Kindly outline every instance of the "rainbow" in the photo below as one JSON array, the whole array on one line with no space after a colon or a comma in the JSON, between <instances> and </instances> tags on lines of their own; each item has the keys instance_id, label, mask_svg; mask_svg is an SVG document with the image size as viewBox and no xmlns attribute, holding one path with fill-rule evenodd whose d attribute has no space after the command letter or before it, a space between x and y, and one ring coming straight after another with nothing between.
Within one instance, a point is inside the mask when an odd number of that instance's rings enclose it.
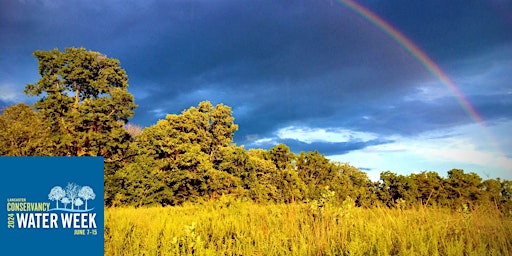
<instances>
[{"instance_id":1,"label":"rainbow","mask_svg":"<svg viewBox=\"0 0 512 256\"><path fill-rule=\"evenodd\" d=\"M474 108L457 86L439 67L428 55L409 39L398 30L370 10L352 0L338 0L339 2L347 7L361 17L374 25L395 41L414 58L417 59L422 66L449 88L452 93L453 93L462 109L467 112L471 119L475 122L485 127L483 119Z\"/></svg>"}]
</instances>

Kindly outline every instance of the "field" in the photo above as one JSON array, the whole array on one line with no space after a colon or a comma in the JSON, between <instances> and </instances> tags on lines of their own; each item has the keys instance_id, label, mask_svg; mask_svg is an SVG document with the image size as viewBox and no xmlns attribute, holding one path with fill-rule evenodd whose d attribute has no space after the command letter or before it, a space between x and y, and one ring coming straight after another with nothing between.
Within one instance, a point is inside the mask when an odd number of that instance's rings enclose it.
<instances>
[{"instance_id":1,"label":"field","mask_svg":"<svg viewBox=\"0 0 512 256\"><path fill-rule=\"evenodd\" d=\"M472 210L465 208L457 210L419 207L406 209L396 208L390 209L385 207L368 209L353 207L351 203L337 206L331 205L319 205L315 202L296 204L259 204L226 200L172 207L130 208L105 208L105 255L512 255L512 218L504 216L491 208L479 208Z\"/></svg>"}]
</instances>

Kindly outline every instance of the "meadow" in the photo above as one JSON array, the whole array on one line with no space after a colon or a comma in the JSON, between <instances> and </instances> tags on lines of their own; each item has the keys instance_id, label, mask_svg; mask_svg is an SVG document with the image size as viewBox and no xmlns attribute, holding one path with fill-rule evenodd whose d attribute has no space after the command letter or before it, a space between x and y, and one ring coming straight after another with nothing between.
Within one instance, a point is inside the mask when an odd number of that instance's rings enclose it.
<instances>
[{"instance_id":1,"label":"meadow","mask_svg":"<svg viewBox=\"0 0 512 256\"><path fill-rule=\"evenodd\" d=\"M512 255L512 218L504 215L491 207L481 207L474 209L463 207L457 210L429 207L389 208L385 207L363 208L355 207L349 199L341 205L321 204L317 202L284 204L259 204L222 198L216 201L169 207L111 207L105 209L105 255L362 255Z\"/></svg>"}]
</instances>

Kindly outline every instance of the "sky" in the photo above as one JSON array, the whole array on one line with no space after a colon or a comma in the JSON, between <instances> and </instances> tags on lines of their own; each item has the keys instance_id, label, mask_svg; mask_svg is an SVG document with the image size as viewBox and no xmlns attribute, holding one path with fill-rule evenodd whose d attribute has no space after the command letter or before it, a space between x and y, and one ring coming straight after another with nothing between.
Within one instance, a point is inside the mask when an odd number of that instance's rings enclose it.
<instances>
[{"instance_id":1,"label":"sky","mask_svg":"<svg viewBox=\"0 0 512 256\"><path fill-rule=\"evenodd\" d=\"M295 153L317 150L334 161L347 162L365 171L372 180L377 180L380 173L387 170L404 175L426 171L436 171L442 176L454 168L477 173L484 179L493 178L512 179L512 0L432 0L428 1L370 0L299 0L295 1L201 0L196 1L118 0L61 1L57 0L0 0L0 108L21 102L31 103L38 99L23 95L24 86L39 79L34 51L82 47L119 59L129 78L129 88L138 106L130 123L146 127L154 124L168 114L176 114L205 100L230 106L239 129L235 134L234 142L247 148L270 148L279 143L286 143Z\"/></svg>"}]
</instances>

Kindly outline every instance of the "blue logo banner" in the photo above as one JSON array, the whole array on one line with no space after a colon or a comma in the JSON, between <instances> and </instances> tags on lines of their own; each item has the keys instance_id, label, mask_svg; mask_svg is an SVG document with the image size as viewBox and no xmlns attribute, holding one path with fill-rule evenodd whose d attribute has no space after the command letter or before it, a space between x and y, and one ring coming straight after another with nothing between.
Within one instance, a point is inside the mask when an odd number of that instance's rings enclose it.
<instances>
[{"instance_id":1,"label":"blue logo banner","mask_svg":"<svg viewBox=\"0 0 512 256\"><path fill-rule=\"evenodd\" d=\"M0 255L103 255L104 243L104 184L103 157L0 157L0 200L1 204L0 219Z\"/></svg>"}]
</instances>

